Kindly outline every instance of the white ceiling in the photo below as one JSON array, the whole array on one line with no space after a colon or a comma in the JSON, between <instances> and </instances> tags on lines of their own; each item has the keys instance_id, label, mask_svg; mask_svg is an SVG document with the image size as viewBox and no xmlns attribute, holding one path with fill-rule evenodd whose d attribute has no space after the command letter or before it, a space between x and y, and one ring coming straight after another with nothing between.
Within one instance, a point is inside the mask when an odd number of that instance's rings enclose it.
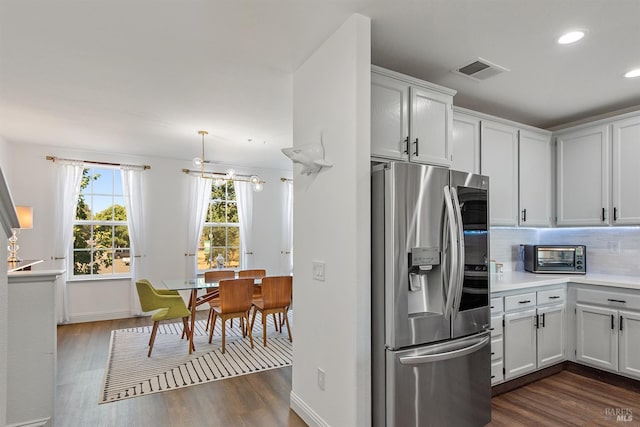
<instances>
[{"instance_id":1,"label":"white ceiling","mask_svg":"<svg viewBox=\"0 0 640 427\"><path fill-rule=\"evenodd\" d=\"M0 135L10 142L24 142L100 151L190 159L199 154L201 145L198 129L210 131L206 141L207 158L222 163L259 167L290 168L290 163L278 149L292 145L292 74L310 54L354 12L372 18L372 63L458 90L454 104L544 128L598 114L640 105L640 79L623 79L624 72L640 66L640 0L322 0L164 0L107 0L59 1L3 0L0 9ZM512 71L478 83L449 71L477 57L483 57ZM587 28L587 37L573 46L560 46L554 42L558 35L571 28Z\"/></svg>"}]
</instances>

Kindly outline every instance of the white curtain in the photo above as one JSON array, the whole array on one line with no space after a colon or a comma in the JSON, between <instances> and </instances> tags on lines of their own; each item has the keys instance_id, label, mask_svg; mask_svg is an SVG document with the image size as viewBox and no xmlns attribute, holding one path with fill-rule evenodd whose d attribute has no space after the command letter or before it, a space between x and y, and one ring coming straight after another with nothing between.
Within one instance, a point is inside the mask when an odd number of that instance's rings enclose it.
<instances>
[{"instance_id":1,"label":"white curtain","mask_svg":"<svg viewBox=\"0 0 640 427\"><path fill-rule=\"evenodd\" d=\"M283 201L282 230L282 256L284 268L283 274L293 274L293 181L288 180L284 181L285 189Z\"/></svg>"},{"instance_id":2,"label":"white curtain","mask_svg":"<svg viewBox=\"0 0 640 427\"><path fill-rule=\"evenodd\" d=\"M143 170L138 168L130 168L122 167L121 173L125 206L127 214L127 221L130 243L130 257L131 279L130 294L132 315L139 315L142 313L136 288L135 283L139 278L146 278L148 273L146 267L146 249L145 245L143 197L142 182Z\"/></svg>"},{"instance_id":3,"label":"white curtain","mask_svg":"<svg viewBox=\"0 0 640 427\"><path fill-rule=\"evenodd\" d=\"M236 192L237 203L240 232L240 247L241 251L240 262L241 269L250 269L253 267L251 258L253 254L253 223L252 219L253 209L253 185L249 182L239 181L235 181L234 185Z\"/></svg>"},{"instance_id":4,"label":"white curtain","mask_svg":"<svg viewBox=\"0 0 640 427\"><path fill-rule=\"evenodd\" d=\"M211 196L211 190L212 180L198 176L191 179L190 184L188 205L189 225L188 223L187 246L186 277L194 280L197 276L197 254L198 242L203 229L207 210Z\"/></svg>"},{"instance_id":5,"label":"white curtain","mask_svg":"<svg viewBox=\"0 0 640 427\"><path fill-rule=\"evenodd\" d=\"M58 323L63 323L70 320L68 305L67 286L68 268L72 268L73 262L67 262L70 252L70 247L73 234L73 227L84 167L83 163L59 163L57 172L56 203L54 215L55 220L54 233L54 252L53 256L55 267L67 270L66 274L61 277L56 283L56 315Z\"/></svg>"}]
</instances>

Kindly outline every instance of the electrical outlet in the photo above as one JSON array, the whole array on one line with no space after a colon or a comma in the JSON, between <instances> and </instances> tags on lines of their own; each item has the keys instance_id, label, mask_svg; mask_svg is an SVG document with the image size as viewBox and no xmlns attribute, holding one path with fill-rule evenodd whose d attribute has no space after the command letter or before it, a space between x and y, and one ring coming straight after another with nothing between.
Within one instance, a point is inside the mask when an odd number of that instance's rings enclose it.
<instances>
[{"instance_id":1,"label":"electrical outlet","mask_svg":"<svg viewBox=\"0 0 640 427\"><path fill-rule=\"evenodd\" d=\"M325 390L325 372L322 368L318 368L317 371L317 383L320 390Z\"/></svg>"},{"instance_id":2,"label":"electrical outlet","mask_svg":"<svg viewBox=\"0 0 640 427\"><path fill-rule=\"evenodd\" d=\"M314 280L323 281L325 280L325 263L322 261L312 261L312 277Z\"/></svg>"}]
</instances>

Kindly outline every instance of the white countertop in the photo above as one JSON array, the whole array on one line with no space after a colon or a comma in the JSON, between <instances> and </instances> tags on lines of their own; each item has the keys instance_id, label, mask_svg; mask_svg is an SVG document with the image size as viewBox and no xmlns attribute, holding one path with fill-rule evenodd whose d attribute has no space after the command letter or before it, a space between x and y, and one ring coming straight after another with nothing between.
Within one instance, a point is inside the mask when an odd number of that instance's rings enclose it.
<instances>
[{"instance_id":1,"label":"white countertop","mask_svg":"<svg viewBox=\"0 0 640 427\"><path fill-rule=\"evenodd\" d=\"M540 274L518 271L508 271L501 274L491 274L491 292L494 293L525 289L548 285L568 283L577 283L640 290L640 277L636 276L620 276L600 274L588 274L584 275L564 274Z\"/></svg>"}]
</instances>

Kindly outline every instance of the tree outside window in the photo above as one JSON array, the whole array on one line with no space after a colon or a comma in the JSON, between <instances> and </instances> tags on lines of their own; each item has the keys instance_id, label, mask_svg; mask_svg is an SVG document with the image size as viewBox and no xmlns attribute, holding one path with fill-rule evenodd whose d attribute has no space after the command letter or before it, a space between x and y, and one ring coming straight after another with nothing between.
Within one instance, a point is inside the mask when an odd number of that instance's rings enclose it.
<instances>
[{"instance_id":1,"label":"tree outside window","mask_svg":"<svg viewBox=\"0 0 640 427\"><path fill-rule=\"evenodd\" d=\"M113 168L84 168L74 224L74 233L72 254L73 276L87 278L92 277L127 276L130 272L130 248L126 209L124 203L120 170Z\"/></svg>"},{"instance_id":2,"label":"tree outside window","mask_svg":"<svg viewBox=\"0 0 640 427\"><path fill-rule=\"evenodd\" d=\"M205 222L198 246L198 270L204 270L212 269L217 267L216 259L220 254L224 268L240 268L240 250L239 223L235 190L233 181L226 181L217 187L213 182L211 189L211 197L208 207Z\"/></svg>"}]
</instances>

